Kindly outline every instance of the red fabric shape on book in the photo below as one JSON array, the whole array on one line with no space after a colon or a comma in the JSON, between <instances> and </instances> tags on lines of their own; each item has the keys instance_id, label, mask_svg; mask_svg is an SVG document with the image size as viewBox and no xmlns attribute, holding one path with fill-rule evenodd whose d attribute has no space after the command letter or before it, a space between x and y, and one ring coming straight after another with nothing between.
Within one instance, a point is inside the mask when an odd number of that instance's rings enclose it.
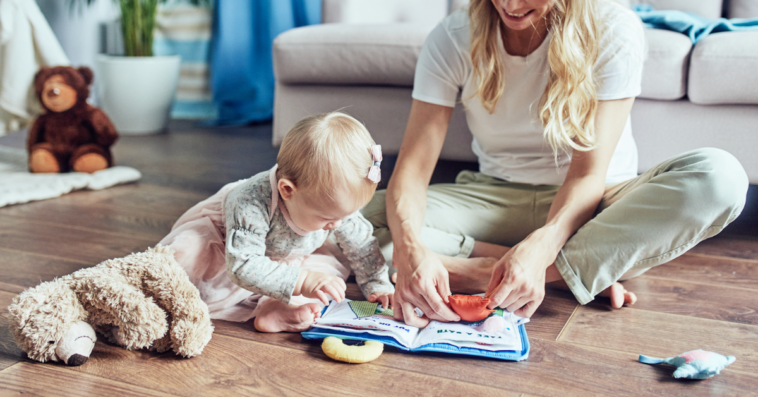
<instances>
[{"instance_id":1,"label":"red fabric shape on book","mask_svg":"<svg viewBox=\"0 0 758 397\"><path fill-rule=\"evenodd\" d=\"M449 298L449 305L453 311L455 311L464 321L473 322L481 321L490 315L495 310L487 309L487 305L491 302L489 299L478 296L466 295L451 295Z\"/></svg>"}]
</instances>

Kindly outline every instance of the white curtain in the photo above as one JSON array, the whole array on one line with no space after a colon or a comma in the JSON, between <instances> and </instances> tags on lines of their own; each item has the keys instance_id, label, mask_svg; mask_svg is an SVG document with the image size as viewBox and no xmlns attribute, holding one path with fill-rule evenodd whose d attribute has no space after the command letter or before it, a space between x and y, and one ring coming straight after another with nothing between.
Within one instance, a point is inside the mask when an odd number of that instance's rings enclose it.
<instances>
[{"instance_id":1,"label":"white curtain","mask_svg":"<svg viewBox=\"0 0 758 397\"><path fill-rule=\"evenodd\" d=\"M39 107L33 91L33 78L41 66L69 65L69 60L34 0L0 0L0 135L4 135L11 131L26 127L39 111Z\"/></svg>"}]
</instances>

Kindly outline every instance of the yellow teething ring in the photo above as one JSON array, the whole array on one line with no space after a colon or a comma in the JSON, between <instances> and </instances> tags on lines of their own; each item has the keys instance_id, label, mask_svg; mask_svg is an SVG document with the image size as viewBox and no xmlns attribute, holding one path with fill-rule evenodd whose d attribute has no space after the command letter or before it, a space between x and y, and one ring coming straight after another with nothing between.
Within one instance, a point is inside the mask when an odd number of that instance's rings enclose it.
<instances>
[{"instance_id":1,"label":"yellow teething ring","mask_svg":"<svg viewBox=\"0 0 758 397\"><path fill-rule=\"evenodd\" d=\"M362 341L363 345L346 345L343 340L335 337L330 336L325 338L322 344L322 349L327 356L335 360L351 363L363 363L371 361L379 357L383 350L383 343L375 341Z\"/></svg>"}]
</instances>

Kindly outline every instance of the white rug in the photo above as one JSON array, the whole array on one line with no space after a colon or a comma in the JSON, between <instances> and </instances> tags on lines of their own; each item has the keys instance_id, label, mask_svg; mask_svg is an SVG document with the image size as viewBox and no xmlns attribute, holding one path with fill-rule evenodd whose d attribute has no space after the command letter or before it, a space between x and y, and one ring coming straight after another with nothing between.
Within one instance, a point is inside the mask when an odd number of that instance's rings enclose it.
<instances>
[{"instance_id":1,"label":"white rug","mask_svg":"<svg viewBox=\"0 0 758 397\"><path fill-rule=\"evenodd\" d=\"M75 190L85 189L98 190L110 187L119 184L137 181L141 178L140 172L130 167L116 166L91 174L83 173L33 174L28 171L26 150L3 146L0 146L0 207L57 197Z\"/></svg>"}]
</instances>

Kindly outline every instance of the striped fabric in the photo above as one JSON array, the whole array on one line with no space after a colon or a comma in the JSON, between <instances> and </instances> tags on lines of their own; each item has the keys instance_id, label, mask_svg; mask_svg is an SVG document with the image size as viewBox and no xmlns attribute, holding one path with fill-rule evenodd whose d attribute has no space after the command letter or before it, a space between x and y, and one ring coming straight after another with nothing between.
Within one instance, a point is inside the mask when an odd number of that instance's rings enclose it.
<instances>
[{"instance_id":1,"label":"striped fabric","mask_svg":"<svg viewBox=\"0 0 758 397\"><path fill-rule=\"evenodd\" d=\"M212 101L210 82L210 54L212 11L208 8L174 2L159 7L156 19L155 33L153 45L154 55L180 55L182 60L176 96L171 115L174 118L197 119L213 119L217 117L217 110Z\"/></svg>"}]
</instances>

